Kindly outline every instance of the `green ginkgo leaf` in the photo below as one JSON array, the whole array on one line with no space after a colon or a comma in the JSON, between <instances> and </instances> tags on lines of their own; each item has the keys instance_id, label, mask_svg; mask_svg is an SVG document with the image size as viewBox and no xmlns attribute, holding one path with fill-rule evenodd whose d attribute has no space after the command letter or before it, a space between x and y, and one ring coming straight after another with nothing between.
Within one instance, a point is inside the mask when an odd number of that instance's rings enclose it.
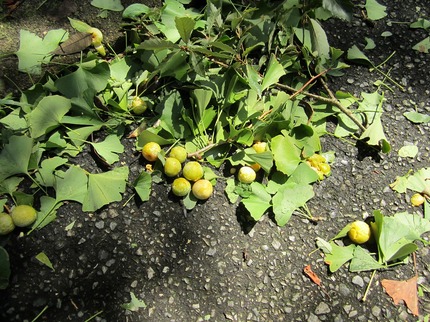
<instances>
[{"instance_id":1,"label":"green ginkgo leaf","mask_svg":"<svg viewBox=\"0 0 430 322\"><path fill-rule=\"evenodd\" d=\"M42 161L40 167L35 175L35 178L38 183L44 186L48 187L52 187L54 184L56 176L54 175L55 169L56 169L60 166L65 164L69 160L57 156L52 158L48 158Z\"/></svg>"},{"instance_id":2,"label":"green ginkgo leaf","mask_svg":"<svg viewBox=\"0 0 430 322\"><path fill-rule=\"evenodd\" d=\"M47 33L43 39L27 30L20 30L20 46L16 54L19 60L18 69L23 72L26 72L37 75L41 74L41 65L49 62L52 56L50 53L55 50L59 43L68 38L68 32L62 29L55 30L52 30Z\"/></svg>"},{"instance_id":3,"label":"green ginkgo leaf","mask_svg":"<svg viewBox=\"0 0 430 322\"><path fill-rule=\"evenodd\" d=\"M257 222L263 216L267 209L269 209L271 205L271 198L270 194L266 192L265 188L262 184L254 181L251 185L252 194L247 198L242 199L242 203L249 212L252 218Z\"/></svg>"},{"instance_id":4,"label":"green ginkgo leaf","mask_svg":"<svg viewBox=\"0 0 430 322\"><path fill-rule=\"evenodd\" d=\"M115 11L122 11L124 8L121 3L121 0L92 0L91 3L91 5L101 9Z\"/></svg>"},{"instance_id":5,"label":"green ginkgo leaf","mask_svg":"<svg viewBox=\"0 0 430 322\"><path fill-rule=\"evenodd\" d=\"M130 292L131 300L129 303L125 303L121 305L121 307L127 310L134 311L138 311L140 307L141 308L146 308L146 305L144 301L138 299L133 292Z\"/></svg>"},{"instance_id":6,"label":"green ginkgo leaf","mask_svg":"<svg viewBox=\"0 0 430 322\"><path fill-rule=\"evenodd\" d=\"M37 221L33 224L31 229L28 234L32 233L36 229L40 229L44 227L56 219L57 209L61 207L63 203L61 202L57 202L57 200L51 197L47 196L42 196L40 199L40 205L41 203L40 209L37 214Z\"/></svg>"},{"instance_id":7,"label":"green ginkgo leaf","mask_svg":"<svg viewBox=\"0 0 430 322\"><path fill-rule=\"evenodd\" d=\"M56 178L54 186L56 193L56 201L75 201L81 203L83 203L88 191L87 184L88 186L88 179L87 175L85 171L79 167L75 166L71 166L66 172L58 171L56 173Z\"/></svg>"},{"instance_id":8,"label":"green ginkgo leaf","mask_svg":"<svg viewBox=\"0 0 430 322\"><path fill-rule=\"evenodd\" d=\"M331 248L331 252L326 254L325 257L324 262L329 265L329 269L332 273L336 271L346 263L351 260L354 256L354 251L357 245L352 244L348 246L341 246L337 245L333 240L330 243Z\"/></svg>"},{"instance_id":9,"label":"green ginkgo leaf","mask_svg":"<svg viewBox=\"0 0 430 322\"><path fill-rule=\"evenodd\" d=\"M70 110L71 106L70 100L64 97L57 95L51 95L43 98L32 112L28 116L30 127L30 133L33 138L37 138L48 133L60 125L62 117Z\"/></svg>"},{"instance_id":10,"label":"green ginkgo leaf","mask_svg":"<svg viewBox=\"0 0 430 322\"><path fill-rule=\"evenodd\" d=\"M92 89L96 92L102 91L106 87L110 74L109 65L105 62L100 63L93 60L94 61L85 62L80 64L77 70L58 79L54 84L63 95L69 98L82 96L87 89Z\"/></svg>"},{"instance_id":11,"label":"green ginkgo leaf","mask_svg":"<svg viewBox=\"0 0 430 322\"><path fill-rule=\"evenodd\" d=\"M34 257L43 264L50 268L52 271L56 271L55 270L50 260L47 255L43 252L41 252Z\"/></svg>"},{"instance_id":12,"label":"green ginkgo leaf","mask_svg":"<svg viewBox=\"0 0 430 322\"><path fill-rule=\"evenodd\" d=\"M134 181L133 185L141 200L142 201L148 201L150 196L151 189L152 179L150 174L144 171L139 175L139 177Z\"/></svg>"},{"instance_id":13,"label":"green ginkgo leaf","mask_svg":"<svg viewBox=\"0 0 430 322\"><path fill-rule=\"evenodd\" d=\"M124 152L124 148L119 139L117 135L111 134L106 137L104 141L100 142L89 142L93 146L97 153L99 155L109 164L113 164L119 160L118 154Z\"/></svg>"},{"instance_id":14,"label":"green ginkgo leaf","mask_svg":"<svg viewBox=\"0 0 430 322\"><path fill-rule=\"evenodd\" d=\"M114 170L103 173L95 174L89 174L88 188L88 192L84 200L82 209L85 211L94 211L101 208L105 205L116 201L120 201L122 198L121 194L125 191L126 183L128 178L129 168L124 166L113 169Z\"/></svg>"},{"instance_id":15,"label":"green ginkgo leaf","mask_svg":"<svg viewBox=\"0 0 430 322\"><path fill-rule=\"evenodd\" d=\"M303 206L314 196L314 192L312 186L308 184L299 184L292 182L287 182L286 184L282 185L278 191L273 197L272 201L273 205L273 211L275 215L275 220L279 226L284 226L288 222L292 215L294 211Z\"/></svg>"},{"instance_id":16,"label":"green ginkgo leaf","mask_svg":"<svg viewBox=\"0 0 430 322\"><path fill-rule=\"evenodd\" d=\"M32 154L33 144L33 140L26 136L11 136L9 140L8 144L6 144L0 154L0 182L9 177L13 175L20 174L27 174L29 162Z\"/></svg>"},{"instance_id":17,"label":"green ginkgo leaf","mask_svg":"<svg viewBox=\"0 0 430 322\"><path fill-rule=\"evenodd\" d=\"M386 6L380 4L375 0L366 0L365 8L366 8L367 15L370 20L378 20L383 18L387 15L386 10Z\"/></svg>"},{"instance_id":18,"label":"green ginkgo leaf","mask_svg":"<svg viewBox=\"0 0 430 322\"><path fill-rule=\"evenodd\" d=\"M270 59L266 74L264 76L261 86L261 90L263 91L270 86L278 82L280 78L284 75L285 75L285 71L281 64L277 61L276 55L272 55Z\"/></svg>"}]
</instances>

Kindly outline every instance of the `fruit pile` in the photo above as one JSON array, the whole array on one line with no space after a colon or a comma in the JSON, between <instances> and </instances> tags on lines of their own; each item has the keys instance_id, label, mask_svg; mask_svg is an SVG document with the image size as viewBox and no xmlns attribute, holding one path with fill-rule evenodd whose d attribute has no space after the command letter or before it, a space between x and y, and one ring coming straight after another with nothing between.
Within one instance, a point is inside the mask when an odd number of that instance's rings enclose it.
<instances>
[{"instance_id":1,"label":"fruit pile","mask_svg":"<svg viewBox=\"0 0 430 322\"><path fill-rule=\"evenodd\" d=\"M159 144L155 142L148 142L143 146L142 153L143 157L148 161L153 162L159 160L163 161L163 171L166 176L171 178L175 178L171 186L172 193L177 196L184 197L191 193L197 200L206 200L213 194L213 187L211 182L204 178L204 170L201 164L196 161L187 161L187 153L184 147L178 146L172 148L167 157L160 159L159 157L161 154L162 150ZM182 171L182 177L180 175Z\"/></svg>"},{"instance_id":2,"label":"fruit pile","mask_svg":"<svg viewBox=\"0 0 430 322\"><path fill-rule=\"evenodd\" d=\"M306 160L306 161L311 168L315 171L316 171L319 177L319 180L323 180L325 176L329 176L331 173L331 167L327 162L326 158L323 156L319 154L313 154L313 155Z\"/></svg>"},{"instance_id":3,"label":"fruit pile","mask_svg":"<svg viewBox=\"0 0 430 322\"><path fill-rule=\"evenodd\" d=\"M13 208L10 214L4 213L0 213L0 235L6 235L10 233L17 227L28 227L36 221L37 217L37 211L32 207L28 205L18 205Z\"/></svg>"}]
</instances>

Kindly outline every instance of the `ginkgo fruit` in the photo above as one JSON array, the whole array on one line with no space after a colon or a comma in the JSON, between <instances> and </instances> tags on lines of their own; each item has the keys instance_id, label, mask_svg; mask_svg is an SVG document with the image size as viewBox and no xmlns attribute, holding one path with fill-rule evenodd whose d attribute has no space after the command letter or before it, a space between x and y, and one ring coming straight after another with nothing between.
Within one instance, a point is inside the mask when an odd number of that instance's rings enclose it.
<instances>
[{"instance_id":1,"label":"ginkgo fruit","mask_svg":"<svg viewBox=\"0 0 430 322\"><path fill-rule=\"evenodd\" d=\"M414 206L418 206L422 205L425 201L426 200L424 196L423 195L419 193L415 193L411 198L410 200L412 205Z\"/></svg>"},{"instance_id":2,"label":"ginkgo fruit","mask_svg":"<svg viewBox=\"0 0 430 322\"><path fill-rule=\"evenodd\" d=\"M357 244L362 244L370 240L371 234L371 229L369 225L365 222L359 220L352 223L348 232L348 236L352 242L356 243Z\"/></svg>"},{"instance_id":3,"label":"ginkgo fruit","mask_svg":"<svg viewBox=\"0 0 430 322\"><path fill-rule=\"evenodd\" d=\"M171 187L172 189L172 193L177 196L182 197L186 196L191 190L191 183L187 180L185 178L179 177L181 178L176 178L173 182Z\"/></svg>"},{"instance_id":4,"label":"ginkgo fruit","mask_svg":"<svg viewBox=\"0 0 430 322\"><path fill-rule=\"evenodd\" d=\"M92 44L97 51L100 55L105 56L106 54L105 48L104 47L102 43L103 39L103 35L101 31L97 28L91 27L93 28L88 29L88 34L89 32L91 34L91 38Z\"/></svg>"},{"instance_id":5,"label":"ginkgo fruit","mask_svg":"<svg viewBox=\"0 0 430 322\"><path fill-rule=\"evenodd\" d=\"M141 97L135 96L132 101L131 103L130 110L133 113L137 115L140 115L144 113L148 107L147 104Z\"/></svg>"},{"instance_id":6,"label":"ginkgo fruit","mask_svg":"<svg viewBox=\"0 0 430 322\"><path fill-rule=\"evenodd\" d=\"M243 183L247 183L248 184L253 182L256 178L256 172L251 167L247 166L244 166L240 168L238 174L238 180Z\"/></svg>"},{"instance_id":7,"label":"ginkgo fruit","mask_svg":"<svg viewBox=\"0 0 430 322\"><path fill-rule=\"evenodd\" d=\"M261 153L266 151L267 149L267 142L264 142L260 141L262 142L257 142L252 145L252 147L257 153Z\"/></svg>"},{"instance_id":8,"label":"ginkgo fruit","mask_svg":"<svg viewBox=\"0 0 430 322\"><path fill-rule=\"evenodd\" d=\"M200 200L205 200L209 198L212 195L213 191L213 187L209 180L204 179L200 179L193 184L192 188L192 192L195 197L196 198Z\"/></svg>"},{"instance_id":9,"label":"ginkgo fruit","mask_svg":"<svg viewBox=\"0 0 430 322\"><path fill-rule=\"evenodd\" d=\"M180 163L184 163L186 161L187 157L187 153L186 149L180 146L176 146L172 148L169 154L169 156L177 159Z\"/></svg>"},{"instance_id":10,"label":"ginkgo fruit","mask_svg":"<svg viewBox=\"0 0 430 322\"><path fill-rule=\"evenodd\" d=\"M164 173L169 177L173 177L179 174L181 170L182 167L180 162L178 159L171 157L167 157L165 160L164 169Z\"/></svg>"},{"instance_id":11,"label":"ginkgo fruit","mask_svg":"<svg viewBox=\"0 0 430 322\"><path fill-rule=\"evenodd\" d=\"M183 176L190 181L196 181L202 178L204 173L203 168L199 162L195 161L190 161L185 164L182 171Z\"/></svg>"},{"instance_id":12,"label":"ginkgo fruit","mask_svg":"<svg viewBox=\"0 0 430 322\"><path fill-rule=\"evenodd\" d=\"M4 213L0 213L0 235L6 235L13 231L15 227L15 225L12 218L9 214Z\"/></svg>"},{"instance_id":13,"label":"ginkgo fruit","mask_svg":"<svg viewBox=\"0 0 430 322\"><path fill-rule=\"evenodd\" d=\"M159 144L155 142L148 142L143 146L142 153L143 157L147 160L152 162L157 160L158 159L158 155L161 151L161 148Z\"/></svg>"},{"instance_id":14,"label":"ginkgo fruit","mask_svg":"<svg viewBox=\"0 0 430 322\"><path fill-rule=\"evenodd\" d=\"M11 216L15 226L20 227L25 227L29 226L35 222L37 218L37 212L32 206L26 205L18 205L13 208L11 212Z\"/></svg>"}]
</instances>

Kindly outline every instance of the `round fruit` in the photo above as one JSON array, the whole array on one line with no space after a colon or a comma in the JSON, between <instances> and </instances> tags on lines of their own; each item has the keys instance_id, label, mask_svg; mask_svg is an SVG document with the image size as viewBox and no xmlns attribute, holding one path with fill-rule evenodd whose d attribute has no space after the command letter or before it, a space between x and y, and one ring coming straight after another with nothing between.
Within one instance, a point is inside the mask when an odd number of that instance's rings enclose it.
<instances>
[{"instance_id":1,"label":"round fruit","mask_svg":"<svg viewBox=\"0 0 430 322\"><path fill-rule=\"evenodd\" d=\"M424 196L423 195L419 193L415 193L411 198L410 200L413 206L418 206L422 205L425 201L426 200Z\"/></svg>"},{"instance_id":2,"label":"round fruit","mask_svg":"<svg viewBox=\"0 0 430 322\"><path fill-rule=\"evenodd\" d=\"M315 154L313 155L306 160L310 163L310 165L314 167L318 167L320 163L325 163L326 161L325 157L319 154Z\"/></svg>"},{"instance_id":3,"label":"round fruit","mask_svg":"<svg viewBox=\"0 0 430 322\"><path fill-rule=\"evenodd\" d=\"M195 197L200 200L205 200L209 198L212 195L213 191L213 187L209 180L204 179L200 179L193 184L192 188L192 192Z\"/></svg>"},{"instance_id":4,"label":"round fruit","mask_svg":"<svg viewBox=\"0 0 430 322\"><path fill-rule=\"evenodd\" d=\"M137 96L132 100L130 111L131 110L134 114L139 115L143 114L146 110L147 109L147 105L145 101L141 98Z\"/></svg>"},{"instance_id":5,"label":"round fruit","mask_svg":"<svg viewBox=\"0 0 430 322\"><path fill-rule=\"evenodd\" d=\"M325 163L320 163L318 166L319 170L325 175L328 176L331 172L331 166L329 164Z\"/></svg>"},{"instance_id":6,"label":"round fruit","mask_svg":"<svg viewBox=\"0 0 430 322\"><path fill-rule=\"evenodd\" d=\"M243 183L252 183L256 178L256 172L251 167L247 166L244 166L240 168L238 175L238 180Z\"/></svg>"},{"instance_id":7,"label":"round fruit","mask_svg":"<svg viewBox=\"0 0 430 322\"><path fill-rule=\"evenodd\" d=\"M267 147L267 142L258 142L254 143L252 147L257 153L261 153L266 151Z\"/></svg>"},{"instance_id":8,"label":"round fruit","mask_svg":"<svg viewBox=\"0 0 430 322\"><path fill-rule=\"evenodd\" d=\"M256 163L255 163L250 166L255 172L256 172L260 170L261 168L260 164Z\"/></svg>"},{"instance_id":9,"label":"round fruit","mask_svg":"<svg viewBox=\"0 0 430 322\"><path fill-rule=\"evenodd\" d=\"M142 150L142 154L145 159L152 162L152 161L156 161L158 158L158 153L162 152L161 151L161 148L159 144L155 142L147 142L149 143L145 144Z\"/></svg>"},{"instance_id":10,"label":"round fruit","mask_svg":"<svg viewBox=\"0 0 430 322\"><path fill-rule=\"evenodd\" d=\"M181 163L185 162L187 158L187 153L186 149L180 146L174 146L170 152L169 156L177 159Z\"/></svg>"},{"instance_id":11,"label":"round fruit","mask_svg":"<svg viewBox=\"0 0 430 322\"><path fill-rule=\"evenodd\" d=\"M173 177L179 174L181 170L181 164L177 159L172 157L169 157L165 159L164 169L164 173L169 177Z\"/></svg>"},{"instance_id":12,"label":"round fruit","mask_svg":"<svg viewBox=\"0 0 430 322\"><path fill-rule=\"evenodd\" d=\"M366 222L362 221L356 221L351 224L350 230L348 232L348 236L351 240L352 241L357 244L362 244L366 242L370 239L371 235L371 231L370 227Z\"/></svg>"},{"instance_id":13,"label":"round fruit","mask_svg":"<svg viewBox=\"0 0 430 322\"><path fill-rule=\"evenodd\" d=\"M31 206L27 205L18 205L12 209L11 216L15 226L20 227L25 227L29 226L35 222L37 218L37 213L35 209Z\"/></svg>"},{"instance_id":14,"label":"round fruit","mask_svg":"<svg viewBox=\"0 0 430 322\"><path fill-rule=\"evenodd\" d=\"M4 213L0 213L0 235L6 235L13 231L15 227L15 225L12 218L9 214Z\"/></svg>"},{"instance_id":15,"label":"round fruit","mask_svg":"<svg viewBox=\"0 0 430 322\"><path fill-rule=\"evenodd\" d=\"M183 176L187 179L191 181L196 181L202 178L204 173L202 167L200 163L196 161L190 161L184 165L183 172Z\"/></svg>"},{"instance_id":16,"label":"round fruit","mask_svg":"<svg viewBox=\"0 0 430 322\"><path fill-rule=\"evenodd\" d=\"M181 197L186 196L191 190L191 183L187 180L184 178L180 177L175 179L172 184L172 191L174 195Z\"/></svg>"}]
</instances>

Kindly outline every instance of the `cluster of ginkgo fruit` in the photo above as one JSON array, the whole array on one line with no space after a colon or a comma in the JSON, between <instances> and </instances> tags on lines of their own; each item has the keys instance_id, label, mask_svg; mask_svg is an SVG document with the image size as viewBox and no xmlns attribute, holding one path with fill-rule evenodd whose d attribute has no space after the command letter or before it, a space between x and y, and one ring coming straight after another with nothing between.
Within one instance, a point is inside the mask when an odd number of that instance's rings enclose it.
<instances>
[{"instance_id":1,"label":"cluster of ginkgo fruit","mask_svg":"<svg viewBox=\"0 0 430 322\"><path fill-rule=\"evenodd\" d=\"M176 177L172 183L171 188L173 194L180 197L185 197L191 192L196 199L205 200L211 196L213 192L213 187L211 182L204 178L204 170L201 164L197 161L187 161L187 153L186 149L180 146L175 146L170 151L167 157L164 158L163 170L165 175L172 178ZM142 153L143 157L148 161L153 162L159 159L161 148L159 144L155 142L148 142L143 146Z\"/></svg>"},{"instance_id":2,"label":"cluster of ginkgo fruit","mask_svg":"<svg viewBox=\"0 0 430 322\"><path fill-rule=\"evenodd\" d=\"M36 221L37 217L37 212L32 206L28 205L19 205L12 208L11 213L0 213L0 235L6 235L10 233L17 227L28 227Z\"/></svg>"},{"instance_id":3,"label":"cluster of ginkgo fruit","mask_svg":"<svg viewBox=\"0 0 430 322\"><path fill-rule=\"evenodd\" d=\"M319 180L323 180L325 176L329 176L331 173L331 168L330 164L328 164L326 159L323 155L315 153L310 157L306 160L306 161L311 168L318 174L319 178Z\"/></svg>"}]
</instances>

